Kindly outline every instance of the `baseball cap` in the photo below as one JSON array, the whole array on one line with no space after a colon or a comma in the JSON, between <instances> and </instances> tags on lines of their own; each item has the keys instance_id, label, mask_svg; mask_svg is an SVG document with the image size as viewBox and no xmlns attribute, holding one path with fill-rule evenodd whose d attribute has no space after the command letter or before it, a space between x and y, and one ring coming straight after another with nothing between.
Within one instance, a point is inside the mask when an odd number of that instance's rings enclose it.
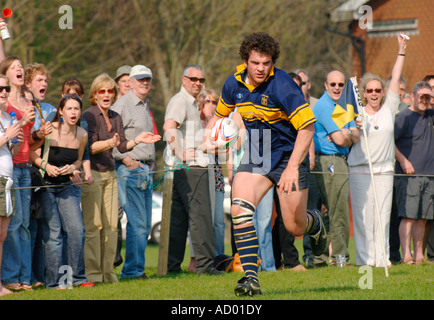
<instances>
[{"instance_id":1,"label":"baseball cap","mask_svg":"<svg viewBox=\"0 0 434 320\"><path fill-rule=\"evenodd\" d=\"M130 78L133 77L134 77L137 79L149 78L153 79L152 72L150 69L143 65L137 65L133 67L132 68L130 74Z\"/></svg>"},{"instance_id":2,"label":"baseball cap","mask_svg":"<svg viewBox=\"0 0 434 320\"><path fill-rule=\"evenodd\" d=\"M115 81L118 81L120 77L126 74L127 75L129 75L131 71L131 66L127 65L123 65L117 69L116 74Z\"/></svg>"}]
</instances>

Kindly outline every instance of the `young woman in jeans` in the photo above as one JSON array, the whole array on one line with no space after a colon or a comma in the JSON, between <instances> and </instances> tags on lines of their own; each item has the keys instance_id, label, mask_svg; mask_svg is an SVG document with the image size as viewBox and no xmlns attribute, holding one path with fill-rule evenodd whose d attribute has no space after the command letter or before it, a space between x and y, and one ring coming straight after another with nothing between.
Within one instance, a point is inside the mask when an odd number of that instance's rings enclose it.
<instances>
[{"instance_id":1,"label":"young woman in jeans","mask_svg":"<svg viewBox=\"0 0 434 320\"><path fill-rule=\"evenodd\" d=\"M47 187L42 198L43 206L43 242L45 254L46 274L46 288L64 288L68 285L77 286L94 286L86 280L84 264L84 229L80 204L80 198L75 186L70 179L70 175L77 169L81 167L82 157L87 141L87 132L79 126L82 108L82 99L76 95L66 95L61 100L56 114L52 123L53 131L49 145L45 143L39 155L36 151L30 154L34 164L44 171L44 179ZM47 160L43 159L44 149L50 147ZM66 251L66 257L62 256Z\"/></svg>"}]
</instances>

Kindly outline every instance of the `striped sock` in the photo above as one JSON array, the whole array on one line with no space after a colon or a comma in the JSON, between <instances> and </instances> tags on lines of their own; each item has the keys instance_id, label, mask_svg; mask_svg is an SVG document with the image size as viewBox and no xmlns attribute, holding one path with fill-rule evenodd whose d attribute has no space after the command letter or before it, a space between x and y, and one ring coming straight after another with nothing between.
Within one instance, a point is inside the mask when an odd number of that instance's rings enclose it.
<instances>
[{"instance_id":1,"label":"striped sock","mask_svg":"<svg viewBox=\"0 0 434 320\"><path fill-rule=\"evenodd\" d=\"M319 221L317 216L311 211L313 210L307 210L307 214L306 216L307 222L307 226L305 234L316 234L320 230L321 222ZM312 219L312 224L309 230L308 227L309 229L309 224Z\"/></svg>"},{"instance_id":2,"label":"striped sock","mask_svg":"<svg viewBox=\"0 0 434 320\"><path fill-rule=\"evenodd\" d=\"M250 227L239 229L234 230L234 234L236 246L239 254L241 263L244 271L247 277L253 277L258 282L258 267L257 263L258 259L258 250L259 244L257 235L254 226L250 226Z\"/></svg>"}]
</instances>

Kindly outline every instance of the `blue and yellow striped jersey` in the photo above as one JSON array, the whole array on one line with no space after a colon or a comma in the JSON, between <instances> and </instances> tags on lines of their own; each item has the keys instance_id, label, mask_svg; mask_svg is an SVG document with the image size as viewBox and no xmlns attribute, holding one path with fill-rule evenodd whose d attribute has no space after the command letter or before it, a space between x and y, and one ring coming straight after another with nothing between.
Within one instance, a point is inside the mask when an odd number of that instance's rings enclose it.
<instances>
[{"instance_id":1,"label":"blue and yellow striped jersey","mask_svg":"<svg viewBox=\"0 0 434 320\"><path fill-rule=\"evenodd\" d=\"M272 67L270 74L265 82L256 87L247 84L243 81L246 71L245 65L239 65L235 74L230 76L225 82L215 114L220 117L226 117L235 110L242 115L249 137L249 150L253 153L255 149L261 157L266 149L271 151L271 170L281 160L284 155L289 153L293 150L298 130L302 129L316 120L311 109L306 101L300 88L285 71Z\"/></svg>"}]
</instances>

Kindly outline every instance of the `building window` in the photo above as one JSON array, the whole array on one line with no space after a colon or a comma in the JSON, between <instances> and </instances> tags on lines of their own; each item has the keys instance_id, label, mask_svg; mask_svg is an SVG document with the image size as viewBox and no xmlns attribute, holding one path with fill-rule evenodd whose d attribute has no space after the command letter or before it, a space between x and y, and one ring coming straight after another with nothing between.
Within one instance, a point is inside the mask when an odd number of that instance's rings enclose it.
<instances>
[{"instance_id":1,"label":"building window","mask_svg":"<svg viewBox=\"0 0 434 320\"><path fill-rule=\"evenodd\" d=\"M404 33L408 35L419 35L418 24L418 19L407 19L405 20L399 20L377 21L372 22L372 28L368 28L367 31L368 38L383 37L391 37L396 36L400 33Z\"/></svg>"}]
</instances>

